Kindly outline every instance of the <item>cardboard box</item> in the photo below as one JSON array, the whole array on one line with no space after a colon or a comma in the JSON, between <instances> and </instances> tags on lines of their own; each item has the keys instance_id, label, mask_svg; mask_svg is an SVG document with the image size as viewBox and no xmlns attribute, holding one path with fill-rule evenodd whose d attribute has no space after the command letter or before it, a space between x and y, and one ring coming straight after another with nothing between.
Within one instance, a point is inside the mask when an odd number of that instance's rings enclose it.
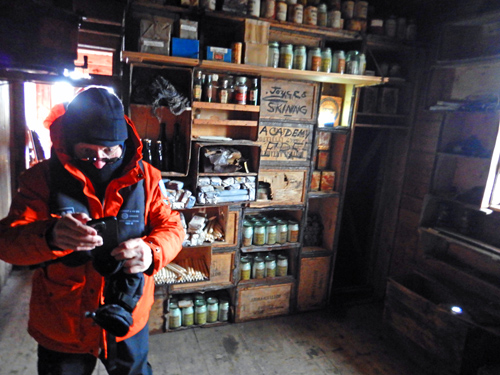
<instances>
[{"instance_id":1,"label":"cardboard box","mask_svg":"<svg viewBox=\"0 0 500 375\"><path fill-rule=\"evenodd\" d=\"M191 58L198 59L199 57L199 41L190 39L182 39L174 37L172 40L172 56Z\"/></svg>"},{"instance_id":2,"label":"cardboard box","mask_svg":"<svg viewBox=\"0 0 500 375\"><path fill-rule=\"evenodd\" d=\"M267 66L268 54L268 44L262 44L252 43L244 42L244 54L243 63L246 64L259 66L263 66L263 67Z\"/></svg>"},{"instance_id":3,"label":"cardboard box","mask_svg":"<svg viewBox=\"0 0 500 375\"><path fill-rule=\"evenodd\" d=\"M170 48L171 32L173 20L168 18L156 16L152 16L149 18L144 18L140 20L140 31L139 44L138 48L139 52L167 55L170 55Z\"/></svg>"},{"instance_id":4,"label":"cardboard box","mask_svg":"<svg viewBox=\"0 0 500 375\"><path fill-rule=\"evenodd\" d=\"M321 173L321 177L320 190L323 191L332 191L334 190L335 180L335 171L322 171Z\"/></svg>"},{"instance_id":5,"label":"cardboard box","mask_svg":"<svg viewBox=\"0 0 500 375\"><path fill-rule=\"evenodd\" d=\"M267 45L269 44L269 37L270 23L266 21L251 19L245 19L242 24L239 34L237 37L240 41L248 43L264 44Z\"/></svg>"},{"instance_id":6,"label":"cardboard box","mask_svg":"<svg viewBox=\"0 0 500 375\"><path fill-rule=\"evenodd\" d=\"M317 169L319 170L323 170L328 168L329 158L330 154L329 151L325 150L319 150L317 153Z\"/></svg>"},{"instance_id":7,"label":"cardboard box","mask_svg":"<svg viewBox=\"0 0 500 375\"><path fill-rule=\"evenodd\" d=\"M232 58L232 52L230 48L226 48L210 46L207 46L206 55L206 59L209 60L228 62L230 63Z\"/></svg>"},{"instance_id":8,"label":"cardboard box","mask_svg":"<svg viewBox=\"0 0 500 375\"><path fill-rule=\"evenodd\" d=\"M178 37L182 39L190 39L197 40L198 38L198 23L197 21L193 21L181 19L177 21L176 26L176 37Z\"/></svg>"},{"instance_id":9,"label":"cardboard box","mask_svg":"<svg viewBox=\"0 0 500 375\"><path fill-rule=\"evenodd\" d=\"M342 108L342 97L327 96L323 95L321 97L318 116L318 127L335 127L340 125L340 120Z\"/></svg>"},{"instance_id":10,"label":"cardboard box","mask_svg":"<svg viewBox=\"0 0 500 375\"><path fill-rule=\"evenodd\" d=\"M328 150L330 149L331 137L332 133L327 131L319 131L317 137L317 149L320 150Z\"/></svg>"},{"instance_id":11,"label":"cardboard box","mask_svg":"<svg viewBox=\"0 0 500 375\"><path fill-rule=\"evenodd\" d=\"M312 172L311 182L310 189L312 191L318 191L320 187L321 177L321 171L317 171L317 170Z\"/></svg>"}]
</instances>

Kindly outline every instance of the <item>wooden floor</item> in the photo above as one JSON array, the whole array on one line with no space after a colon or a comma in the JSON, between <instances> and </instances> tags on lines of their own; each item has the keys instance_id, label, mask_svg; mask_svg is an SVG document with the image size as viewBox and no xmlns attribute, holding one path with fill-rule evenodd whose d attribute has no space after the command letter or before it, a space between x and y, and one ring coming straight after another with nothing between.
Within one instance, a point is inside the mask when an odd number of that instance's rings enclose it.
<instances>
[{"instance_id":1,"label":"wooden floor","mask_svg":"<svg viewBox=\"0 0 500 375\"><path fill-rule=\"evenodd\" d=\"M391 339L387 338L382 322L382 305L375 303L340 308L330 311L325 310L275 318L209 328L197 328L150 336L150 360L155 374L182 375L192 374L201 375L286 375L297 374L374 375L427 375L404 356ZM0 375L36 375L36 344L26 332L31 275L29 271L14 271L0 295ZM107 373L100 364L93 374L102 375Z\"/></svg>"}]
</instances>

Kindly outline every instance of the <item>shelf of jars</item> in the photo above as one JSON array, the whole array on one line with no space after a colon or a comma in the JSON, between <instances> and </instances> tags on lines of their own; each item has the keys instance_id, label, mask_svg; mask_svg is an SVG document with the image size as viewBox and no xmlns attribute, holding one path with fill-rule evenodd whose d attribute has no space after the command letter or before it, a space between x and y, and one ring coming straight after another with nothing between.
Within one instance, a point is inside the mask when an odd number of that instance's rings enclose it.
<instances>
[{"instance_id":1,"label":"shelf of jars","mask_svg":"<svg viewBox=\"0 0 500 375\"><path fill-rule=\"evenodd\" d=\"M359 87L383 84L388 82L388 78L384 77L335 73L329 73L305 70L265 67L246 64L238 64L216 61L184 58L128 51L122 51L121 56L122 61L126 63L157 63L176 66L193 67L218 71L229 71L235 74L251 75L265 77L285 79L302 80L314 82L343 84L352 85Z\"/></svg>"}]
</instances>

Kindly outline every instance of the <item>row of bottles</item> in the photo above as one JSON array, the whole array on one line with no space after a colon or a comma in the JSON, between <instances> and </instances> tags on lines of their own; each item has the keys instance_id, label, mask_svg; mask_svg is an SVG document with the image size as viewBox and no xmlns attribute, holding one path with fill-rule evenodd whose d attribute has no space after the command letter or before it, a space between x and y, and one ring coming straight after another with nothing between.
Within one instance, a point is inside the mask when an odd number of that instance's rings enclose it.
<instances>
[{"instance_id":1,"label":"row of bottles","mask_svg":"<svg viewBox=\"0 0 500 375\"><path fill-rule=\"evenodd\" d=\"M365 74L366 62L366 58L364 54L354 50L346 52L342 50L333 51L327 47L322 49L318 47L309 48L306 55L306 48L304 45L280 44L276 42L269 43L268 64L269 67L291 69L318 71L329 73L342 73L360 75Z\"/></svg>"},{"instance_id":2,"label":"row of bottles","mask_svg":"<svg viewBox=\"0 0 500 375\"><path fill-rule=\"evenodd\" d=\"M259 85L258 78L253 77L249 78L243 76L221 75L214 73L206 74L200 70L196 70L193 86L193 101L214 102L226 104L231 103L245 105L258 105L259 91Z\"/></svg>"},{"instance_id":3,"label":"row of bottles","mask_svg":"<svg viewBox=\"0 0 500 375\"><path fill-rule=\"evenodd\" d=\"M185 147L185 142L184 137L181 132L181 126L178 122L174 124L174 133L172 139L168 139L167 132L167 124L163 121L160 125L160 132L157 140L153 142L151 139L147 138L142 139L142 150L143 160L151 164L161 171L168 172L175 171L173 172L185 173L185 161L187 157Z\"/></svg>"},{"instance_id":4,"label":"row of bottles","mask_svg":"<svg viewBox=\"0 0 500 375\"><path fill-rule=\"evenodd\" d=\"M288 257L284 254L278 254L270 253L266 254L258 253L254 255L248 254L241 257L240 262L240 280L260 279L264 278L281 277L287 276L288 272Z\"/></svg>"},{"instance_id":5,"label":"row of bottles","mask_svg":"<svg viewBox=\"0 0 500 375\"><path fill-rule=\"evenodd\" d=\"M225 322L229 321L229 307L230 309L229 299L224 297L219 298L215 295L211 295L205 296L200 293L190 295L186 295L179 298L171 298L169 303L168 326L169 329L176 329L182 326L189 327L195 325L203 325L208 323Z\"/></svg>"}]
</instances>

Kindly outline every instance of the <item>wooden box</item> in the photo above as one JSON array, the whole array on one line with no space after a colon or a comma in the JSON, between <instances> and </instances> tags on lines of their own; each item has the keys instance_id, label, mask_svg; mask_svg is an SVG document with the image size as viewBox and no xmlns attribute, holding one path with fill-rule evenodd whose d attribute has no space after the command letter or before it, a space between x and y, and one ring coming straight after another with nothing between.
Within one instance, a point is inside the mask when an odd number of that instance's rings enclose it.
<instances>
[{"instance_id":1,"label":"wooden box","mask_svg":"<svg viewBox=\"0 0 500 375\"><path fill-rule=\"evenodd\" d=\"M263 78L261 82L261 96L260 119L275 119L289 121L308 122L312 122L316 121L317 115L317 100L318 84L300 81L293 81L274 79L267 79Z\"/></svg>"},{"instance_id":2,"label":"wooden box","mask_svg":"<svg viewBox=\"0 0 500 375\"><path fill-rule=\"evenodd\" d=\"M268 199L263 199L260 195L256 202L252 202L251 206L285 205L299 205L304 204L307 186L308 169L295 168L293 169L261 169L259 173L259 183L269 184L269 190Z\"/></svg>"},{"instance_id":3,"label":"wooden box","mask_svg":"<svg viewBox=\"0 0 500 375\"><path fill-rule=\"evenodd\" d=\"M168 302L168 297L164 286L155 286L154 302L150 312L148 321L149 327L149 334L165 333L165 313L166 309L165 306Z\"/></svg>"},{"instance_id":4,"label":"wooden box","mask_svg":"<svg viewBox=\"0 0 500 375\"><path fill-rule=\"evenodd\" d=\"M478 369L483 365L492 361L498 361L498 355L492 348L498 348L499 336L476 325L465 308L459 310L464 306L460 300L462 294L445 286L433 279L418 273L414 273L388 279L384 311L384 320L394 333L396 341L408 352L409 356L421 364L426 363L441 374L476 374Z\"/></svg>"},{"instance_id":5,"label":"wooden box","mask_svg":"<svg viewBox=\"0 0 500 375\"><path fill-rule=\"evenodd\" d=\"M203 288L218 287L225 287L233 285L233 275L235 251L230 252L221 252L212 254L210 269L210 281L196 283L195 285L183 284L172 285L171 290L174 292L181 292L193 290L193 286L197 291Z\"/></svg>"},{"instance_id":6,"label":"wooden box","mask_svg":"<svg viewBox=\"0 0 500 375\"><path fill-rule=\"evenodd\" d=\"M235 318L235 322L241 322L251 320L264 318L281 315L285 315L289 313L292 284L267 285L261 286L253 286L242 287L237 289L237 304Z\"/></svg>"},{"instance_id":7,"label":"wooden box","mask_svg":"<svg viewBox=\"0 0 500 375\"><path fill-rule=\"evenodd\" d=\"M268 63L268 50L269 48L267 44L263 44L246 42L244 44L244 48L243 63L248 65L261 66L266 67Z\"/></svg>"},{"instance_id":8,"label":"wooden box","mask_svg":"<svg viewBox=\"0 0 500 375\"><path fill-rule=\"evenodd\" d=\"M266 21L247 18L243 20L241 25L237 33L237 37L238 41L249 43L256 43L266 45L268 45L269 41L269 37L270 23Z\"/></svg>"},{"instance_id":9,"label":"wooden box","mask_svg":"<svg viewBox=\"0 0 500 375\"><path fill-rule=\"evenodd\" d=\"M300 276L298 289L297 306L298 310L303 311L321 308L327 304L328 300L329 285L330 281L331 260L331 256L324 257L301 258Z\"/></svg>"}]
</instances>

